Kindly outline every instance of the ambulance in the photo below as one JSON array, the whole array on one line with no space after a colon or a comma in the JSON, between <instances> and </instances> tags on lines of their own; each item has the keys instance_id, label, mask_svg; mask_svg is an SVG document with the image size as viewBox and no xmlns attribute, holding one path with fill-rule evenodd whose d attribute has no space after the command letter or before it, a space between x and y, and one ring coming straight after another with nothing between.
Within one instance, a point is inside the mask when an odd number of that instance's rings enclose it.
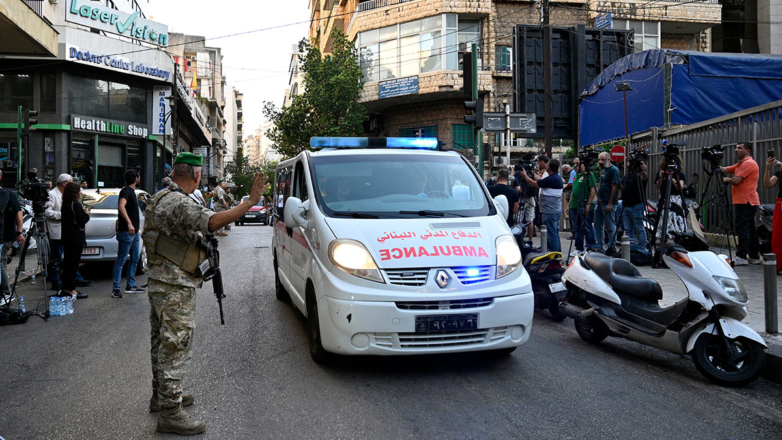
<instances>
[{"instance_id":1,"label":"ambulance","mask_svg":"<svg viewBox=\"0 0 782 440\"><path fill-rule=\"evenodd\" d=\"M311 150L278 164L274 186L274 227L272 251L276 296L280 301L289 301L306 316L310 353L315 362L327 361L333 355L405 355L495 350L507 354L528 340L532 326L534 301L529 277L523 267L520 251L506 223L508 205L503 195L494 201L472 165L455 151L439 151L437 138L311 138Z\"/></svg>"}]
</instances>

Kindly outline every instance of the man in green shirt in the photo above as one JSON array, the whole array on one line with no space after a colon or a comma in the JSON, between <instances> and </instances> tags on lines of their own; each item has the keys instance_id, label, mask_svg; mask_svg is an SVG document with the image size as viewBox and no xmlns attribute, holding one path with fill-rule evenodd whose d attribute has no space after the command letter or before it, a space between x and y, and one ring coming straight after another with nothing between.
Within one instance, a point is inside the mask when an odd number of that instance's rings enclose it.
<instances>
[{"instance_id":1,"label":"man in green shirt","mask_svg":"<svg viewBox=\"0 0 782 440\"><path fill-rule=\"evenodd\" d=\"M584 251L584 239L586 236L586 244L588 248L592 248L596 247L595 236L593 226L592 214L590 211L590 207L596 195L597 178L594 174L590 173L588 179L584 164L578 164L576 170L577 173L572 183L572 193L570 201L570 216L573 226L576 250L579 251Z\"/></svg>"}]
</instances>

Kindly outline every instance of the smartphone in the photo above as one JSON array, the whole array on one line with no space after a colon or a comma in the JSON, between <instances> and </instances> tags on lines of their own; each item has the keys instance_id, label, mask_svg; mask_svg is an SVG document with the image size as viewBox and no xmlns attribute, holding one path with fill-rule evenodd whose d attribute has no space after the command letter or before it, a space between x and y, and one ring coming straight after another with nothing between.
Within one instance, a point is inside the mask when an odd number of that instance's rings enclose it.
<instances>
[{"instance_id":1,"label":"smartphone","mask_svg":"<svg viewBox=\"0 0 782 440\"><path fill-rule=\"evenodd\" d=\"M774 150L772 149L768 149L767 152L769 158L774 158L775 156Z\"/></svg>"}]
</instances>

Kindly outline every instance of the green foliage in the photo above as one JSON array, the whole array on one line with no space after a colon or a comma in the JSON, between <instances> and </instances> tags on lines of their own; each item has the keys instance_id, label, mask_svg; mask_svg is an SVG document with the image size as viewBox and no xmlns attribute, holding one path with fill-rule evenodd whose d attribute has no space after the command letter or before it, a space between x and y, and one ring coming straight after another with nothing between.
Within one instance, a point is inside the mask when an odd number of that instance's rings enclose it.
<instances>
[{"instance_id":1,"label":"green foliage","mask_svg":"<svg viewBox=\"0 0 782 440\"><path fill-rule=\"evenodd\" d=\"M566 150L563 156L566 159L574 159L575 157L575 153L573 148L571 147Z\"/></svg>"},{"instance_id":2,"label":"green foliage","mask_svg":"<svg viewBox=\"0 0 782 440\"><path fill-rule=\"evenodd\" d=\"M359 136L363 134L363 124L367 119L367 114L363 106L358 103L358 98L363 86L362 72L359 65L358 50L352 43L338 28L332 32L333 40L333 52L324 57L316 45L310 45L306 39L299 41L299 63L303 75L304 93L293 97L290 107L279 109L271 102L265 102L263 111L266 118L275 124L267 133L267 137L273 142L273 146L284 158L292 157L309 148L310 137L321 136Z\"/></svg>"},{"instance_id":3,"label":"green foliage","mask_svg":"<svg viewBox=\"0 0 782 440\"><path fill-rule=\"evenodd\" d=\"M276 162L274 162L260 166L250 164L249 157L244 155L243 147L238 147L235 156L234 161L227 163L224 168L225 173L229 180L233 182L236 186L236 198L239 199L248 194L252 186L255 174L260 172L266 174L269 178L270 186L265 195L271 194L274 182Z\"/></svg>"}]
</instances>

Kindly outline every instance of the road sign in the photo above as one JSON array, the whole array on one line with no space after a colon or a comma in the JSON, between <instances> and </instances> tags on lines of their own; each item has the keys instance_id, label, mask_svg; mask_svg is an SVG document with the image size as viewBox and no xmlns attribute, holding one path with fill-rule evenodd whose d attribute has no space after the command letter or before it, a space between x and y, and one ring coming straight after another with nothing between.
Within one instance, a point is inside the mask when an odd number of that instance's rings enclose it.
<instances>
[{"instance_id":1,"label":"road sign","mask_svg":"<svg viewBox=\"0 0 782 440\"><path fill-rule=\"evenodd\" d=\"M510 131L513 133L536 133L536 118L534 113L510 113ZM506 113L483 113L483 127L482 131L488 133L503 133L506 129Z\"/></svg>"},{"instance_id":2,"label":"road sign","mask_svg":"<svg viewBox=\"0 0 782 440\"><path fill-rule=\"evenodd\" d=\"M607 14L595 17L595 28L602 29L612 29L612 14L608 12Z\"/></svg>"},{"instance_id":3,"label":"road sign","mask_svg":"<svg viewBox=\"0 0 782 440\"><path fill-rule=\"evenodd\" d=\"M615 145L611 150L611 160L616 163L620 163L624 161L625 153L625 149L624 147L620 145Z\"/></svg>"}]
</instances>

